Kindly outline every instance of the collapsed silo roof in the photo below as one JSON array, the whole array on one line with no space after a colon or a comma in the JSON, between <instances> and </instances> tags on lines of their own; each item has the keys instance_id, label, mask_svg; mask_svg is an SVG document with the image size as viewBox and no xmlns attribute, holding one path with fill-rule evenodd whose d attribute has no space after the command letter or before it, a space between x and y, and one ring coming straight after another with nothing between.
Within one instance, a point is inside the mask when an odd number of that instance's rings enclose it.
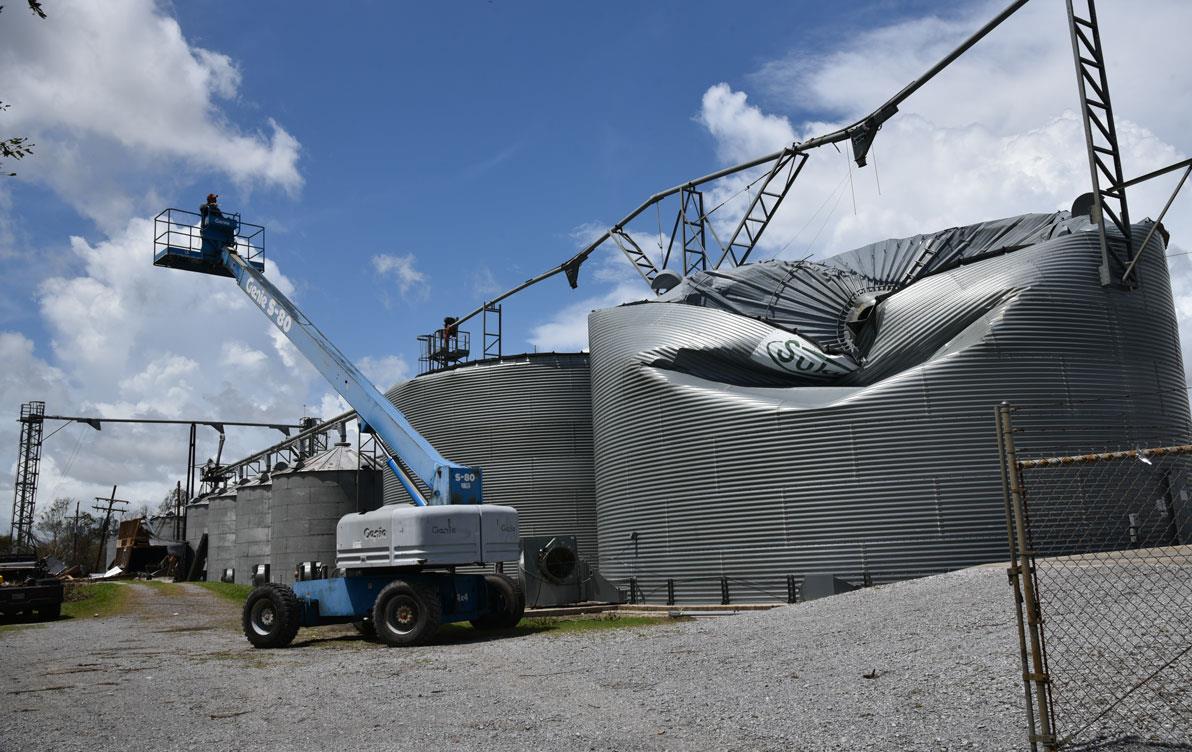
<instances>
[{"instance_id":1,"label":"collapsed silo roof","mask_svg":"<svg viewBox=\"0 0 1192 752\"><path fill-rule=\"evenodd\" d=\"M647 304L676 304L704 309L699 326L707 336L676 347L662 347L643 354L649 365L736 386L864 386L948 352L984 332L980 322L988 322L1021 292L1012 281L1021 276L1008 270L982 281L979 289L956 290L954 285L929 280L958 267L1059 240L1094 228L1088 217L1058 212L1050 214L1028 214L903 238L884 240L822 260L772 260L728 269L694 272L670 291Z\"/></svg>"}]
</instances>

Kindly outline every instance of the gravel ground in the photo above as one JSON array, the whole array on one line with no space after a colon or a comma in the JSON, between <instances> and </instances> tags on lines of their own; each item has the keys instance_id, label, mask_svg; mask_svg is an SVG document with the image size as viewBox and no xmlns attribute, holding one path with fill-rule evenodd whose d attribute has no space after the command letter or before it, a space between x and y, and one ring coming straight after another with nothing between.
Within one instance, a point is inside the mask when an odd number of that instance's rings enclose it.
<instances>
[{"instance_id":1,"label":"gravel ground","mask_svg":"<svg viewBox=\"0 0 1192 752\"><path fill-rule=\"evenodd\" d=\"M104 619L78 619L0 633L0 662L7 712L0 716L0 749L111 750L239 749L596 750L1024 750L1025 722L1011 597L1003 569L984 568L891 585L791 607L652 627L569 634L540 633L471 641L456 639L418 648L390 649L359 639L346 627L306 630L287 651L254 651L239 632L237 608L192 585L165 591L133 584L133 611Z\"/></svg>"}]
</instances>

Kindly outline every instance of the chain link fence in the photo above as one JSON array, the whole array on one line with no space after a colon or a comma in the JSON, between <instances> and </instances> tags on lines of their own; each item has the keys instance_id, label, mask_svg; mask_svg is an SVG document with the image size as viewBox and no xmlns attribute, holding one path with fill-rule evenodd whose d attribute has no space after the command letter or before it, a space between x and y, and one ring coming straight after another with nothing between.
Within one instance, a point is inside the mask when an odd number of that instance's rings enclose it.
<instances>
[{"instance_id":1,"label":"chain link fence","mask_svg":"<svg viewBox=\"0 0 1192 752\"><path fill-rule=\"evenodd\" d=\"M1103 749L1192 749L1192 544L1192 445L1135 448L1109 452L1047 455L1017 449L1012 407L1004 405L998 411L999 440L1002 452L1011 558L1010 576L1016 600L1025 693L1032 750Z\"/></svg>"}]
</instances>

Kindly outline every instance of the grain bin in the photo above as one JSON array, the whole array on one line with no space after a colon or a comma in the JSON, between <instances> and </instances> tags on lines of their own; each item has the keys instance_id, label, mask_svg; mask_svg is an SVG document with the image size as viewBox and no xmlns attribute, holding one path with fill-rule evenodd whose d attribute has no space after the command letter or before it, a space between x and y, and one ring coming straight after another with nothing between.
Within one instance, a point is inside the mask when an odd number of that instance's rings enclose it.
<instances>
[{"instance_id":1,"label":"grain bin","mask_svg":"<svg viewBox=\"0 0 1192 752\"><path fill-rule=\"evenodd\" d=\"M1002 401L1039 408L1017 443L1020 452L1056 454L1188 443L1190 418L1162 232L1140 255L1137 290L1099 284L1099 238L1087 218L1061 213L1023 216L880 243L818 261L773 261L693 274L655 301L593 312L590 317L600 571L623 586L633 576L642 590L661 594L673 578L678 601L749 600L784 599L788 576L835 575L859 585L925 575L1006 558L1006 533L994 407ZM1106 519L1106 533L1118 537L1128 520ZM1133 236L1145 238L1152 224L1140 223Z\"/></svg>"},{"instance_id":2,"label":"grain bin","mask_svg":"<svg viewBox=\"0 0 1192 752\"><path fill-rule=\"evenodd\" d=\"M381 489L381 470L366 458L361 466L358 452L348 444L342 442L321 453L301 461L293 466L275 468L272 478L271 516L272 520L271 577L273 582L293 583L295 565L307 561L320 561L334 570L336 554L336 524L346 514L376 509L380 505Z\"/></svg>"},{"instance_id":3,"label":"grain bin","mask_svg":"<svg viewBox=\"0 0 1192 752\"><path fill-rule=\"evenodd\" d=\"M209 504L208 496L204 495L196 498L186 506L186 532L185 539L193 551L197 551L203 535L208 533L208 526Z\"/></svg>"},{"instance_id":4,"label":"grain bin","mask_svg":"<svg viewBox=\"0 0 1192 752\"><path fill-rule=\"evenodd\" d=\"M522 536L575 535L582 559L596 561L595 492L592 447L591 389L587 354L540 353L474 362L426 374L397 385L386 394L420 434L445 456L454 461L483 469L484 502L517 508ZM403 501L407 498L395 479L386 476L385 501Z\"/></svg>"},{"instance_id":5,"label":"grain bin","mask_svg":"<svg viewBox=\"0 0 1192 752\"><path fill-rule=\"evenodd\" d=\"M266 472L238 486L235 522L235 583L251 584L255 568L259 565L270 565L270 544L271 528L270 503L273 483L269 473Z\"/></svg>"},{"instance_id":6,"label":"grain bin","mask_svg":"<svg viewBox=\"0 0 1192 752\"><path fill-rule=\"evenodd\" d=\"M235 568L236 511L237 491L236 486L229 486L207 497L208 501L208 513L207 520L208 534L207 581L219 581L225 568Z\"/></svg>"}]
</instances>

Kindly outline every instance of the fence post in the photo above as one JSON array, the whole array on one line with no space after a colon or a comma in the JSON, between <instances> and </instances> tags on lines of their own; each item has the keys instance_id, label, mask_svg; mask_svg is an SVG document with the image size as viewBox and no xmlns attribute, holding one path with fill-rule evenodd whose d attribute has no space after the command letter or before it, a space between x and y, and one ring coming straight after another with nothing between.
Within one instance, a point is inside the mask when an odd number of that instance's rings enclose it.
<instances>
[{"instance_id":1,"label":"fence post","mask_svg":"<svg viewBox=\"0 0 1192 752\"><path fill-rule=\"evenodd\" d=\"M721 576L721 605L727 605L730 603L729 586L727 577Z\"/></svg>"},{"instance_id":2,"label":"fence post","mask_svg":"<svg viewBox=\"0 0 1192 752\"><path fill-rule=\"evenodd\" d=\"M787 603L792 604L796 603L797 597L796 584L794 575L789 574L786 576L787 596Z\"/></svg>"},{"instance_id":3,"label":"fence post","mask_svg":"<svg viewBox=\"0 0 1192 752\"><path fill-rule=\"evenodd\" d=\"M1007 507L1006 513L1010 552L1010 567L1008 572L1015 591L1024 683L1026 693L1031 733L1029 738L1032 750L1037 750L1037 742L1042 742L1045 751L1050 752L1056 749L1056 741L1051 729L1050 686L1043 650L1043 640L1039 607L1035 591L1033 554L1030 550L1021 473L1014 443L1010 404L1004 401L997 408L996 421ZM1037 713L1031 713L1031 681L1035 686L1034 696Z\"/></svg>"},{"instance_id":4,"label":"fence post","mask_svg":"<svg viewBox=\"0 0 1192 752\"><path fill-rule=\"evenodd\" d=\"M675 605L675 585L673 579L667 579L667 605Z\"/></svg>"}]
</instances>

